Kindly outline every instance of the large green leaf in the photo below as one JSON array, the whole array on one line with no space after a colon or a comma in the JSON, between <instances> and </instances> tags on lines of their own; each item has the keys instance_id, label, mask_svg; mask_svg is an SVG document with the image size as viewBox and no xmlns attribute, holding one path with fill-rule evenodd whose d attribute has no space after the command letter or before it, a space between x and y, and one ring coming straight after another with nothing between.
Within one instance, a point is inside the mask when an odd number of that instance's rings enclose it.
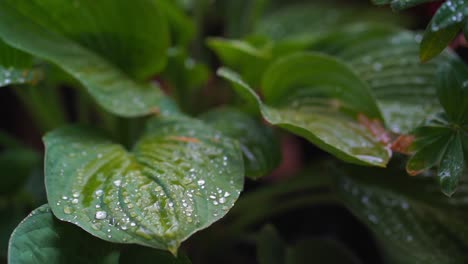
<instances>
[{"instance_id":1,"label":"large green leaf","mask_svg":"<svg viewBox=\"0 0 468 264\"><path fill-rule=\"evenodd\" d=\"M227 136L239 141L243 154L246 176L253 179L257 179L266 175L278 166L281 158L281 152L278 140L275 138L273 130L242 112L233 108L222 108L202 114L200 118L220 131Z\"/></svg>"},{"instance_id":2,"label":"large green leaf","mask_svg":"<svg viewBox=\"0 0 468 264\"><path fill-rule=\"evenodd\" d=\"M40 77L40 71L33 69L32 57L31 56L16 49L11 47L4 42L0 38L0 87L16 84L33 83L37 82Z\"/></svg>"},{"instance_id":3,"label":"large green leaf","mask_svg":"<svg viewBox=\"0 0 468 264\"><path fill-rule=\"evenodd\" d=\"M233 205L243 187L244 171L241 151L237 143L200 121L180 116L150 120L142 137L129 152L121 146L110 141L100 133L90 128L74 126L63 128L47 134L44 139L46 147L45 169L48 200L54 213L59 219L74 223L94 235L108 241L122 243L133 243L176 252L181 242L197 231L206 227L224 216Z\"/></svg>"},{"instance_id":4,"label":"large green leaf","mask_svg":"<svg viewBox=\"0 0 468 264\"><path fill-rule=\"evenodd\" d=\"M131 2L106 0L97 2L90 0L64 3L56 0L39 1L19 0L9 0L0 2L0 37L9 45L55 63L83 84L100 105L110 112L123 116L140 116L155 111L160 107L162 112L165 107L165 98L157 86L138 83L138 81L146 78L161 70L165 63L168 44L168 31L165 19L155 1L144 1L140 0ZM125 14L124 20L119 14Z\"/></svg>"},{"instance_id":5,"label":"large green leaf","mask_svg":"<svg viewBox=\"0 0 468 264\"><path fill-rule=\"evenodd\" d=\"M337 187L338 192L343 201L355 215L368 225L382 243L384 249L392 259L388 263L409 264L451 264L466 263L468 259L466 252L468 245L468 228L466 223L468 208L467 198L468 192L468 186L464 185L460 187L460 191L451 198L447 198L440 193L436 184L429 177L408 177L402 170L350 168L339 172Z\"/></svg>"},{"instance_id":6,"label":"large green leaf","mask_svg":"<svg viewBox=\"0 0 468 264\"><path fill-rule=\"evenodd\" d=\"M351 69L341 62L328 56L311 53L298 53L279 60L270 66L263 78L262 90L267 104L264 104L251 88L237 74L223 68L218 74L234 83L236 90L245 98L251 102L257 102L263 115L268 122L282 127L304 137L321 148L346 161L361 164L380 166L385 166L391 155L386 146L378 141L366 126L357 122L358 116L366 116L377 120L381 120L379 111L374 99L367 86Z\"/></svg>"},{"instance_id":7,"label":"large green leaf","mask_svg":"<svg viewBox=\"0 0 468 264\"><path fill-rule=\"evenodd\" d=\"M35 210L26 218L22 221L12 234L9 245L8 260L8 264L71 263L118 263L119 254L116 250L116 245L110 244L91 236L77 227L69 224L58 221L53 215L48 205L44 205Z\"/></svg>"},{"instance_id":8,"label":"large green leaf","mask_svg":"<svg viewBox=\"0 0 468 264\"><path fill-rule=\"evenodd\" d=\"M441 110L436 94L436 80L438 67L442 64L453 60L454 56L447 52L436 60L423 64L418 59L418 47L421 35L410 32L400 32L384 36L378 36L360 41L356 41L337 52L337 56L348 62L358 75L368 83L378 101L388 128L395 133L408 133L424 122L428 118Z\"/></svg>"}]
</instances>

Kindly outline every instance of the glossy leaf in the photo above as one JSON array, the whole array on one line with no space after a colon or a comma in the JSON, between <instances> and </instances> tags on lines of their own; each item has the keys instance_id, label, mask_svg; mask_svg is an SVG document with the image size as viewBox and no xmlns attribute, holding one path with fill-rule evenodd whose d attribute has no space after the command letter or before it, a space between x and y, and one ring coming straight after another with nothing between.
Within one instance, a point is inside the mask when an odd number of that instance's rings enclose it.
<instances>
[{"instance_id":1,"label":"glossy leaf","mask_svg":"<svg viewBox=\"0 0 468 264\"><path fill-rule=\"evenodd\" d=\"M8 264L57 263L118 263L118 259L119 255L115 244L107 243L88 234L79 228L70 224L58 221L53 215L48 205L44 205L33 211L28 217L23 220L15 230L10 238Z\"/></svg>"},{"instance_id":2,"label":"glossy leaf","mask_svg":"<svg viewBox=\"0 0 468 264\"><path fill-rule=\"evenodd\" d=\"M346 161L359 164L385 166L391 155L384 145L378 141L366 127L357 121L358 115L363 115L380 120L380 113L374 99L367 86L344 64L337 60L327 56L311 53L299 53L280 60L270 66L263 78L262 91L265 97L266 104L264 104L251 88L236 74L231 71L223 69L218 72L219 75L231 81L239 94L251 102L257 102L265 119L272 124L280 126L297 134L304 137L321 148Z\"/></svg>"},{"instance_id":3,"label":"glossy leaf","mask_svg":"<svg viewBox=\"0 0 468 264\"><path fill-rule=\"evenodd\" d=\"M1 152L0 153L0 178L2 182L0 186L0 195L7 195L16 192L19 188L23 186L27 178L31 175L34 168L39 166L41 157L38 153L32 150L24 148L17 148L13 149L7 149Z\"/></svg>"},{"instance_id":4,"label":"glossy leaf","mask_svg":"<svg viewBox=\"0 0 468 264\"><path fill-rule=\"evenodd\" d=\"M161 70L165 63L168 44L168 32L166 22L155 2L147 1L117 2L109 0L96 2L90 0L64 4L51 0L44 1L8 0L0 3L0 36L7 44L38 57L55 63L83 84L100 105L110 112L123 116L140 116L159 110L164 113L166 101L159 87L138 83L138 81L146 78ZM126 13L126 20L114 14Z\"/></svg>"},{"instance_id":5,"label":"glossy leaf","mask_svg":"<svg viewBox=\"0 0 468 264\"><path fill-rule=\"evenodd\" d=\"M440 54L447 46L458 34L460 30L461 26L460 24L456 24L447 28L443 30L434 30L427 28L425 32L421 43L420 56L421 61L426 62ZM431 27L430 23L428 27Z\"/></svg>"},{"instance_id":6,"label":"glossy leaf","mask_svg":"<svg viewBox=\"0 0 468 264\"><path fill-rule=\"evenodd\" d=\"M264 125L242 112L233 108L222 108L202 114L200 117L204 121L223 133L225 135L239 141L243 155L245 170L245 175L250 178L255 179L265 176L279 165L281 154L279 143L275 137L272 129Z\"/></svg>"},{"instance_id":7,"label":"glossy leaf","mask_svg":"<svg viewBox=\"0 0 468 264\"><path fill-rule=\"evenodd\" d=\"M47 134L44 139L46 147L45 173L48 200L54 213L59 219L74 223L97 237L111 242L139 244L161 249L168 249L175 254L181 242L200 229L205 228L225 215L234 203L243 187L244 171L241 151L237 142L225 137L200 121L181 116L150 120L143 136L129 152L121 146L110 141L102 134L90 128L76 126L66 127Z\"/></svg>"},{"instance_id":8,"label":"glossy leaf","mask_svg":"<svg viewBox=\"0 0 468 264\"><path fill-rule=\"evenodd\" d=\"M4 42L0 38L0 87L17 84L32 83L37 82L40 77L41 73L37 70L33 68L32 57L29 55L11 47Z\"/></svg>"},{"instance_id":9,"label":"glossy leaf","mask_svg":"<svg viewBox=\"0 0 468 264\"><path fill-rule=\"evenodd\" d=\"M388 35L378 36L362 41L357 41L337 52L337 56L349 63L359 76L368 83L378 101L379 106L383 113L387 128L396 133L408 133L420 125L428 118L434 115L441 110L436 94L436 87L438 67L455 59L453 54L447 53L433 61L423 64L418 60L418 45L422 36L409 32L400 32Z\"/></svg>"},{"instance_id":10,"label":"glossy leaf","mask_svg":"<svg viewBox=\"0 0 468 264\"><path fill-rule=\"evenodd\" d=\"M352 168L339 173L337 187L340 196L349 209L371 229L382 243L384 251L390 256L389 263L406 264L454 264L467 262L466 249L468 245L468 230L466 223L468 205L467 201L468 189L466 185L461 186L459 191L451 198L447 198L440 193L436 184L429 177L423 178L407 177L403 171L397 170L391 170Z\"/></svg>"}]
</instances>

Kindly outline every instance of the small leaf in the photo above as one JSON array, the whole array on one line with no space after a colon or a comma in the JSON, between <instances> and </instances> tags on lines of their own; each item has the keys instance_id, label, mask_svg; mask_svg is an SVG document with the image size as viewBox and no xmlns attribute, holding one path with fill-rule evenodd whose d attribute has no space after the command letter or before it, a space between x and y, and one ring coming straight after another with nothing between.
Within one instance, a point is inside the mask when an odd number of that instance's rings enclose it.
<instances>
[{"instance_id":1,"label":"small leaf","mask_svg":"<svg viewBox=\"0 0 468 264\"><path fill-rule=\"evenodd\" d=\"M420 58L422 62L428 61L440 54L451 42L458 34L461 28L461 24L456 24L446 28L442 30L440 29L435 30L433 25L430 23L425 31L421 44L420 51Z\"/></svg>"},{"instance_id":2,"label":"small leaf","mask_svg":"<svg viewBox=\"0 0 468 264\"><path fill-rule=\"evenodd\" d=\"M455 192L457 188L462 174L464 170L465 166L462 144L461 137L457 132L451 139L448 143L446 150L444 154L440 163L440 167L438 173L442 190L447 196L452 196Z\"/></svg>"},{"instance_id":3,"label":"small leaf","mask_svg":"<svg viewBox=\"0 0 468 264\"><path fill-rule=\"evenodd\" d=\"M0 3L0 37L8 44L23 51L52 62L81 82L101 106L112 113L127 117L139 116L154 112L157 107L163 113L169 103L156 85L141 84L138 82L160 71L165 63L168 44L168 32L166 22L155 1L135 1L131 2L106 0L97 2L90 0L59 4L51 0L44 1L8 0ZM114 15L125 13L126 20Z\"/></svg>"},{"instance_id":4,"label":"small leaf","mask_svg":"<svg viewBox=\"0 0 468 264\"><path fill-rule=\"evenodd\" d=\"M39 70L33 69L32 57L29 55L16 49L11 47L4 42L0 38L0 87L17 84L33 83L37 82L41 74Z\"/></svg>"},{"instance_id":5,"label":"small leaf","mask_svg":"<svg viewBox=\"0 0 468 264\"><path fill-rule=\"evenodd\" d=\"M48 205L44 205L35 210L26 218L22 221L12 234L10 239L8 261L9 264L72 263L104 263L113 264L118 263L119 254L116 250L116 245L104 242L88 234L77 227L67 223L61 222L54 218Z\"/></svg>"},{"instance_id":6,"label":"small leaf","mask_svg":"<svg viewBox=\"0 0 468 264\"><path fill-rule=\"evenodd\" d=\"M243 187L244 171L241 151L237 142L225 137L202 122L182 116L150 120L143 136L129 152L119 145L108 140L100 133L90 128L75 126L66 127L47 134L44 139L46 147L45 170L48 200L55 215L61 220L74 223L97 237L112 242L138 244L160 249L168 249L175 254L181 242L197 231L207 227L225 215L233 205Z\"/></svg>"},{"instance_id":7,"label":"small leaf","mask_svg":"<svg viewBox=\"0 0 468 264\"><path fill-rule=\"evenodd\" d=\"M468 67L460 60L455 60L448 64L442 65L437 76L437 94L440 102L444 109L448 119L451 122L462 126L468 123Z\"/></svg>"},{"instance_id":8,"label":"small leaf","mask_svg":"<svg viewBox=\"0 0 468 264\"><path fill-rule=\"evenodd\" d=\"M222 108L202 114L200 118L227 136L239 141L243 154L246 176L252 179L257 179L268 174L279 165L281 153L279 143L272 129L262 124L244 113L233 108Z\"/></svg>"},{"instance_id":9,"label":"small leaf","mask_svg":"<svg viewBox=\"0 0 468 264\"><path fill-rule=\"evenodd\" d=\"M468 185L460 186L459 191L451 198L446 197L441 194L433 180L427 177L407 177L404 172L398 169L376 169L349 167L337 172L337 191L345 205L374 232L376 236L382 243L383 248L390 258L388 263L407 264L451 264L466 263L468 259L466 252L468 245L468 230L466 223L468 208Z\"/></svg>"},{"instance_id":10,"label":"small leaf","mask_svg":"<svg viewBox=\"0 0 468 264\"><path fill-rule=\"evenodd\" d=\"M220 70L218 74L234 83L236 91L240 91L240 95L251 102L257 101L260 109L266 120L274 125L278 125L294 133L304 137L321 148L346 161L359 164L385 166L391 155L384 145L378 141L368 128L358 122L357 118L364 115L377 121L381 120L379 110L367 86L345 65L339 61L328 56L311 53L299 53L279 60L269 67L263 78L262 91L268 105L264 104L251 88L235 74L226 70Z\"/></svg>"},{"instance_id":11,"label":"small leaf","mask_svg":"<svg viewBox=\"0 0 468 264\"><path fill-rule=\"evenodd\" d=\"M259 264L286 264L286 247L280 236L274 226L267 225L260 231L257 237L257 259Z\"/></svg>"}]
</instances>

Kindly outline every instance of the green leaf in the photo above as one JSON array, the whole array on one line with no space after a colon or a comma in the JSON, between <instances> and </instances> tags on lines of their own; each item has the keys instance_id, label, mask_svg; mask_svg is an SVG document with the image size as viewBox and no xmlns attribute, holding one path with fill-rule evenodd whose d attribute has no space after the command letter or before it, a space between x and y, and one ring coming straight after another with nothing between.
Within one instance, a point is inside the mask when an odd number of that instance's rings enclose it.
<instances>
[{"instance_id":1,"label":"green leaf","mask_svg":"<svg viewBox=\"0 0 468 264\"><path fill-rule=\"evenodd\" d=\"M158 3L162 8L168 22L169 27L171 35L172 44L176 46L183 47L187 47L192 40L196 32L196 29L194 24L190 17L186 14L184 12L177 4L170 0L165 0L161 1L158 1Z\"/></svg>"},{"instance_id":2,"label":"green leaf","mask_svg":"<svg viewBox=\"0 0 468 264\"><path fill-rule=\"evenodd\" d=\"M32 150L24 148L17 148L13 149L7 149L1 152L0 153L0 172L2 183L0 186L0 195L6 195L14 193L21 187L23 186L27 178L31 175L34 168L39 166L41 157L38 153Z\"/></svg>"},{"instance_id":3,"label":"green leaf","mask_svg":"<svg viewBox=\"0 0 468 264\"><path fill-rule=\"evenodd\" d=\"M286 247L280 236L274 226L267 225L260 231L257 237L257 259L259 264L286 264Z\"/></svg>"},{"instance_id":4,"label":"green leaf","mask_svg":"<svg viewBox=\"0 0 468 264\"><path fill-rule=\"evenodd\" d=\"M223 133L225 135L239 141L243 156L246 176L252 179L257 179L268 174L279 165L281 154L279 143L272 129L264 125L242 112L233 108L222 108L202 114L200 117L204 121Z\"/></svg>"},{"instance_id":5,"label":"green leaf","mask_svg":"<svg viewBox=\"0 0 468 264\"><path fill-rule=\"evenodd\" d=\"M418 48L421 35L409 32L400 32L389 35L377 36L372 38L357 41L337 52L337 56L349 63L359 76L367 82L371 88L383 113L387 128L396 133L409 133L424 122L427 118L433 116L441 110L436 94L437 71L440 65L453 61L455 56L448 52L433 61L423 64L418 60Z\"/></svg>"},{"instance_id":6,"label":"green leaf","mask_svg":"<svg viewBox=\"0 0 468 264\"><path fill-rule=\"evenodd\" d=\"M255 45L249 41L222 39L224 38L209 38L207 41L207 45L212 49L221 60L224 65L240 73L248 82L257 84L261 81L261 77L263 73L272 59L271 43L268 42Z\"/></svg>"},{"instance_id":7,"label":"green leaf","mask_svg":"<svg viewBox=\"0 0 468 264\"><path fill-rule=\"evenodd\" d=\"M89 0L65 4L52 0L43 1L9 0L0 2L0 36L7 44L38 57L52 62L81 82L100 105L110 112L127 117L146 115L159 109L162 113L168 103L156 85L147 85L137 82L158 72L164 67L168 42L168 32L166 22L155 1L135 1L129 2L108 0L96 2ZM114 15L125 13L126 20Z\"/></svg>"},{"instance_id":8,"label":"green leaf","mask_svg":"<svg viewBox=\"0 0 468 264\"><path fill-rule=\"evenodd\" d=\"M10 238L8 264L57 263L118 263L118 253L116 250L116 245L111 244L95 238L73 225L61 222L54 218L48 205L44 205L33 211L28 217L23 220L15 230Z\"/></svg>"},{"instance_id":9,"label":"green leaf","mask_svg":"<svg viewBox=\"0 0 468 264\"><path fill-rule=\"evenodd\" d=\"M359 115L380 120L380 113L375 101L366 84L361 81L351 69L341 62L328 56L311 53L299 53L279 60L269 67L263 78L262 90L267 104L264 104L251 88L236 74L224 68L217 73L233 83L236 91L250 102L257 102L264 118L273 125L277 125L305 138L324 150L346 161L359 164L381 166L386 165L391 155L384 145L378 141L366 127L356 120Z\"/></svg>"},{"instance_id":10,"label":"green leaf","mask_svg":"<svg viewBox=\"0 0 468 264\"><path fill-rule=\"evenodd\" d=\"M446 195L451 196L454 194L458 186L461 177L465 168L464 158L463 151L462 143L460 134L456 133L458 134L453 135L447 145L446 150L444 154L440 163L440 167L438 173L442 190Z\"/></svg>"},{"instance_id":11,"label":"green leaf","mask_svg":"<svg viewBox=\"0 0 468 264\"><path fill-rule=\"evenodd\" d=\"M460 186L460 190L451 199L441 195L434 181L427 177L408 177L402 170L350 168L337 173L337 190L342 200L352 212L368 226L382 243L384 249L390 257L389 263L406 264L455 264L468 262L466 250L468 244L468 229L466 223L468 208L468 185Z\"/></svg>"},{"instance_id":12,"label":"green leaf","mask_svg":"<svg viewBox=\"0 0 468 264\"><path fill-rule=\"evenodd\" d=\"M0 38L0 87L18 84L33 83L37 82L41 75L40 71L33 69L32 57L31 56L16 49L11 47L4 42Z\"/></svg>"},{"instance_id":13,"label":"green leaf","mask_svg":"<svg viewBox=\"0 0 468 264\"><path fill-rule=\"evenodd\" d=\"M181 254L176 258L172 255L170 253L150 248L143 247L139 246L127 246L121 250L119 261L120 264L132 264L136 263L143 264L147 263L168 264L190 264L191 262L189 258L185 254Z\"/></svg>"},{"instance_id":14,"label":"green leaf","mask_svg":"<svg viewBox=\"0 0 468 264\"><path fill-rule=\"evenodd\" d=\"M356 264L361 263L353 253L342 244L332 239L328 239L308 238L310 239L305 239L298 242L288 250L287 259L285 263L290 264L325 263L330 264Z\"/></svg>"},{"instance_id":15,"label":"green leaf","mask_svg":"<svg viewBox=\"0 0 468 264\"><path fill-rule=\"evenodd\" d=\"M455 60L448 64L448 63L441 66L438 74L437 83L437 93L439 100L445 111L449 122L463 126L468 124L468 67L460 60Z\"/></svg>"},{"instance_id":16,"label":"green leaf","mask_svg":"<svg viewBox=\"0 0 468 264\"><path fill-rule=\"evenodd\" d=\"M11 200L4 197L0 197L0 258L6 259L8 254L8 244L10 236L15 228L18 224L23 219L25 215L25 211L30 209L26 209L26 205L21 203L15 204Z\"/></svg>"},{"instance_id":17,"label":"green leaf","mask_svg":"<svg viewBox=\"0 0 468 264\"><path fill-rule=\"evenodd\" d=\"M429 24L425 32L421 43L420 52L420 58L422 62L426 62L430 60L440 54L450 43L458 34L461 28L461 24L458 24L448 27L443 30L433 30L433 25Z\"/></svg>"},{"instance_id":18,"label":"green leaf","mask_svg":"<svg viewBox=\"0 0 468 264\"><path fill-rule=\"evenodd\" d=\"M121 146L110 141L100 133L90 128L75 126L66 127L47 134L44 139L46 148L45 167L46 183L48 200L55 215L62 220L74 223L97 237L112 242L138 244L160 249L168 249L175 254L181 242L197 231L205 228L224 216L233 205L243 187L244 171L241 151L237 142L225 137L202 122L182 116L150 120L142 137L129 152Z\"/></svg>"}]
</instances>

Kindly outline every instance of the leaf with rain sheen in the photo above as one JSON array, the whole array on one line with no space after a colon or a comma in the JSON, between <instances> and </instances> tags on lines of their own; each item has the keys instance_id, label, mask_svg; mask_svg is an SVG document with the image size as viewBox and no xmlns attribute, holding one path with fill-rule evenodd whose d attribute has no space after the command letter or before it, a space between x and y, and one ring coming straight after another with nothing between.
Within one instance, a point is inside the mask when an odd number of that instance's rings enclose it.
<instances>
[{"instance_id":1,"label":"leaf with rain sheen","mask_svg":"<svg viewBox=\"0 0 468 264\"><path fill-rule=\"evenodd\" d=\"M97 2L91 0L62 3L52 0L41 1L17 0L7 0L0 3L0 37L8 44L23 51L56 64L80 82L103 108L115 114L128 117L145 115L158 109L163 112L168 102L157 86L139 83L162 69L166 60L166 51L169 44L167 24L155 1L134 1L130 2L106 0ZM114 15L125 13L126 19Z\"/></svg>"},{"instance_id":2,"label":"leaf with rain sheen","mask_svg":"<svg viewBox=\"0 0 468 264\"><path fill-rule=\"evenodd\" d=\"M436 95L436 85L437 71L439 66L455 59L455 55L447 52L433 61L422 64L418 57L418 46L421 39L421 35L410 32L404 31L355 42L351 45L347 46L337 53L338 57L349 63L359 76L369 84L377 100L387 126L393 133L405 134L410 132L420 125L429 117L441 111L441 107Z\"/></svg>"},{"instance_id":3,"label":"leaf with rain sheen","mask_svg":"<svg viewBox=\"0 0 468 264\"><path fill-rule=\"evenodd\" d=\"M54 217L48 205L43 205L34 211L20 223L11 236L9 244L8 263L13 264L66 263L118 263L119 255L115 244L107 243L90 235L72 224L61 222Z\"/></svg>"},{"instance_id":4,"label":"leaf with rain sheen","mask_svg":"<svg viewBox=\"0 0 468 264\"><path fill-rule=\"evenodd\" d=\"M273 130L269 127L263 124L246 114L233 108L221 108L203 114L199 117L204 121L223 133L225 135L239 141L242 151L244 159L245 172L246 176L252 179L257 179L266 175L278 166L281 158L281 152L278 140L275 138Z\"/></svg>"},{"instance_id":5,"label":"leaf with rain sheen","mask_svg":"<svg viewBox=\"0 0 468 264\"><path fill-rule=\"evenodd\" d=\"M75 126L66 127L47 134L44 139L46 148L45 169L47 194L49 203L54 213L59 219L74 223L99 238L113 242L138 244L160 249L168 249L175 254L181 242L197 231L205 228L225 215L237 199L243 187L244 173L242 154L237 142L225 137L202 122L182 116L149 120L143 136L128 153L122 146L109 141L100 133L90 128Z\"/></svg>"},{"instance_id":6,"label":"leaf with rain sheen","mask_svg":"<svg viewBox=\"0 0 468 264\"><path fill-rule=\"evenodd\" d=\"M400 10L408 8L424 3L438 1L436 0L372 0L373 3L377 5L384 5L391 4L391 7L396 10Z\"/></svg>"},{"instance_id":7,"label":"leaf with rain sheen","mask_svg":"<svg viewBox=\"0 0 468 264\"><path fill-rule=\"evenodd\" d=\"M468 185L461 186L459 191L451 198L446 197L441 194L438 187L430 177L408 177L404 171L392 169L366 169L354 167L338 172L336 188L341 199L355 215L368 225L382 243L384 251L390 256L389 263L408 264L455 264L467 262L466 248L468 247L468 229L466 223L468 208ZM415 186L419 186L416 192Z\"/></svg>"},{"instance_id":8,"label":"leaf with rain sheen","mask_svg":"<svg viewBox=\"0 0 468 264\"><path fill-rule=\"evenodd\" d=\"M39 71L33 68L32 56L11 47L4 42L0 38L0 87L12 85L29 83L33 83L37 82L41 75Z\"/></svg>"},{"instance_id":9,"label":"leaf with rain sheen","mask_svg":"<svg viewBox=\"0 0 468 264\"><path fill-rule=\"evenodd\" d=\"M428 25L425 31L423 41L422 41L420 54L421 60L426 61L433 58L446 48L446 47L458 34L463 27L467 27L466 23L468 20L468 1L462 0L447 0L442 4Z\"/></svg>"},{"instance_id":10,"label":"leaf with rain sheen","mask_svg":"<svg viewBox=\"0 0 468 264\"><path fill-rule=\"evenodd\" d=\"M242 80L238 74L226 69L219 70L218 74L233 83L237 92L250 102L257 102L264 118L273 125L277 125L305 138L324 150L346 161L363 165L385 166L390 158L391 153L383 143L379 142L371 132L365 126L357 121L358 115L363 115L376 120L381 120L380 113L375 101L366 84L359 79L345 64L331 57L313 53L298 53L278 60L268 68L263 78L262 91L265 96L265 105L255 92Z\"/></svg>"}]
</instances>

